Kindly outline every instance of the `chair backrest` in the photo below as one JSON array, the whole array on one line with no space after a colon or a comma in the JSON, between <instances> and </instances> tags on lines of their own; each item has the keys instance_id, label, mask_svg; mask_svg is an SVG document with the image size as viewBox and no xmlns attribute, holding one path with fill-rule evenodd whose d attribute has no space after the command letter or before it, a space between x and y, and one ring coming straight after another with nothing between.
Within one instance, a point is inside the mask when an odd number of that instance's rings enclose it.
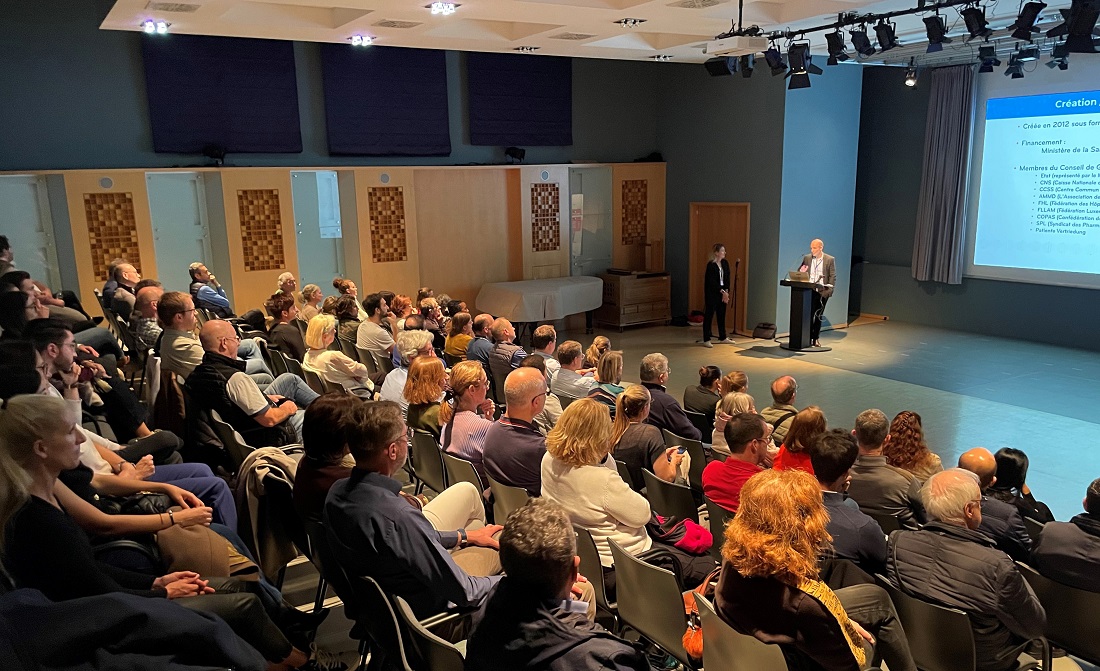
<instances>
[{"instance_id":1,"label":"chair backrest","mask_svg":"<svg viewBox=\"0 0 1100 671\"><path fill-rule=\"evenodd\" d=\"M1100 611L1100 594L1065 585L1045 577L1029 566L1018 563L1019 569L1044 607L1047 616L1046 637L1054 644L1095 665L1100 665L1100 637L1096 637L1095 613Z\"/></svg>"},{"instance_id":2,"label":"chair backrest","mask_svg":"<svg viewBox=\"0 0 1100 671\"><path fill-rule=\"evenodd\" d=\"M355 346L356 352L357 360L362 363L367 367L369 377L373 377L378 374L378 369L374 358L369 350Z\"/></svg>"},{"instance_id":3,"label":"chair backrest","mask_svg":"<svg viewBox=\"0 0 1100 671\"><path fill-rule=\"evenodd\" d=\"M702 438L708 442L714 429L713 422L705 414L687 410L685 408L685 413L694 426L699 430Z\"/></svg>"},{"instance_id":4,"label":"chair backrest","mask_svg":"<svg viewBox=\"0 0 1100 671\"><path fill-rule=\"evenodd\" d=\"M264 475L263 482L264 494L267 498L272 511L282 523L289 534L293 543L304 556L312 560L312 549L303 523L294 504L292 484L275 474Z\"/></svg>"},{"instance_id":5,"label":"chair backrest","mask_svg":"<svg viewBox=\"0 0 1100 671\"><path fill-rule=\"evenodd\" d=\"M910 650L917 667L923 671L974 671L976 664L976 654L974 638L969 619L965 612L929 603L908 595L889 584L879 582L889 594L908 638Z\"/></svg>"},{"instance_id":6,"label":"chair backrest","mask_svg":"<svg viewBox=\"0 0 1100 671\"><path fill-rule=\"evenodd\" d=\"M627 552L613 540L609 540L615 566L617 603L619 615L624 623L663 649L689 668L695 668L683 647L682 638L688 626L679 582L671 571L648 564Z\"/></svg>"},{"instance_id":7,"label":"chair backrest","mask_svg":"<svg viewBox=\"0 0 1100 671\"><path fill-rule=\"evenodd\" d=\"M341 352L350 358L354 361L358 361L358 353L356 345L354 342L338 337L336 339Z\"/></svg>"},{"instance_id":8,"label":"chair backrest","mask_svg":"<svg viewBox=\"0 0 1100 671\"><path fill-rule=\"evenodd\" d=\"M285 365L286 371L297 375L305 379L302 363L284 353L278 353L282 358Z\"/></svg>"},{"instance_id":9,"label":"chair backrest","mask_svg":"<svg viewBox=\"0 0 1100 671\"><path fill-rule=\"evenodd\" d=\"M880 526L884 534L888 535L894 531L902 529L899 517L885 513L864 510L865 514L874 519Z\"/></svg>"},{"instance_id":10,"label":"chair backrest","mask_svg":"<svg viewBox=\"0 0 1100 671\"><path fill-rule=\"evenodd\" d=\"M722 561L721 552L721 548L724 543L725 528L728 523L733 520L735 513L727 510L712 501L704 495L704 501L710 523L710 528L714 541L711 548L711 555L720 562Z\"/></svg>"},{"instance_id":11,"label":"chair backrest","mask_svg":"<svg viewBox=\"0 0 1100 671\"><path fill-rule=\"evenodd\" d=\"M645 483L647 497L654 511L664 517L675 517L680 520L689 519L698 522L698 511L689 487L664 481L659 478L647 469L643 469L643 479Z\"/></svg>"},{"instance_id":12,"label":"chair backrest","mask_svg":"<svg viewBox=\"0 0 1100 671\"><path fill-rule=\"evenodd\" d=\"M556 394L562 406L563 410L569 406L573 401L577 400L577 398L569 396L562 394Z\"/></svg>"},{"instance_id":13,"label":"chair backrest","mask_svg":"<svg viewBox=\"0 0 1100 671\"><path fill-rule=\"evenodd\" d=\"M525 489L506 485L487 475L489 486L493 496L494 520L499 524L503 524L511 512L526 505L530 497Z\"/></svg>"},{"instance_id":14,"label":"chair backrest","mask_svg":"<svg viewBox=\"0 0 1100 671\"><path fill-rule=\"evenodd\" d=\"M1026 516L1022 516L1024 525L1027 532L1033 543L1037 543L1040 535L1045 524Z\"/></svg>"},{"instance_id":15,"label":"chair backrest","mask_svg":"<svg viewBox=\"0 0 1100 671\"><path fill-rule=\"evenodd\" d=\"M768 645L751 636L742 634L734 630L716 614L712 605L705 597L697 594L695 600L703 630L703 662L705 668L719 668L728 671L786 671L787 666L782 649L777 645Z\"/></svg>"},{"instance_id":16,"label":"chair backrest","mask_svg":"<svg viewBox=\"0 0 1100 671\"><path fill-rule=\"evenodd\" d=\"M603 577L603 570L599 553L591 534L587 529L574 524L574 529L576 536L577 554L580 558L579 572L587 578L594 589L596 606L615 616L617 612L617 605L608 599L607 593Z\"/></svg>"},{"instance_id":17,"label":"chair backrest","mask_svg":"<svg viewBox=\"0 0 1100 671\"><path fill-rule=\"evenodd\" d=\"M413 671L407 660L405 647L398 618L390 601L380 586L373 578L365 576L351 578L351 587L354 592L358 607L352 614L357 623L363 626L373 641L382 651L390 665L388 668L400 671Z\"/></svg>"},{"instance_id":18,"label":"chair backrest","mask_svg":"<svg viewBox=\"0 0 1100 671\"><path fill-rule=\"evenodd\" d=\"M309 540L312 556L309 558L319 573L343 602L347 613L354 616L358 609L357 592L353 590L350 582L336 560L331 549L323 522L319 519L313 518L303 519L303 527Z\"/></svg>"},{"instance_id":19,"label":"chair backrest","mask_svg":"<svg viewBox=\"0 0 1100 671\"><path fill-rule=\"evenodd\" d=\"M388 373L394 369L394 365L391 356L383 352L371 350L370 353L373 359L375 367L379 373Z\"/></svg>"},{"instance_id":20,"label":"chair backrest","mask_svg":"<svg viewBox=\"0 0 1100 671\"><path fill-rule=\"evenodd\" d=\"M402 597L394 595L394 606L403 631L407 636L406 655L411 659L416 659L412 667L417 671L464 671L465 662L462 652L454 645L435 635L418 621L407 602Z\"/></svg>"},{"instance_id":21,"label":"chair backrest","mask_svg":"<svg viewBox=\"0 0 1100 671\"><path fill-rule=\"evenodd\" d=\"M255 448L247 444L244 439L231 425L224 421L216 410L210 409L212 427L223 445L234 467L234 472L238 469L247 457Z\"/></svg>"},{"instance_id":22,"label":"chair backrest","mask_svg":"<svg viewBox=\"0 0 1100 671\"><path fill-rule=\"evenodd\" d=\"M447 484L446 473L440 449L432 435L416 429L413 434L412 445L412 462L416 477L429 488L438 493L445 491Z\"/></svg>"},{"instance_id":23,"label":"chair backrest","mask_svg":"<svg viewBox=\"0 0 1100 671\"><path fill-rule=\"evenodd\" d=\"M145 403L146 407L153 408L160 390L161 368L161 358L155 355L154 351L151 349L146 352L143 375L144 379L142 389L141 400Z\"/></svg>"},{"instance_id":24,"label":"chair backrest","mask_svg":"<svg viewBox=\"0 0 1100 671\"><path fill-rule=\"evenodd\" d=\"M617 471L623 481L632 486L633 480L627 464L624 462L619 460L615 460Z\"/></svg>"},{"instance_id":25,"label":"chair backrest","mask_svg":"<svg viewBox=\"0 0 1100 671\"><path fill-rule=\"evenodd\" d=\"M300 319L296 319L292 321L298 329L303 339L304 339L307 333L308 327L308 323L304 320Z\"/></svg>"},{"instance_id":26,"label":"chair backrest","mask_svg":"<svg viewBox=\"0 0 1100 671\"><path fill-rule=\"evenodd\" d=\"M702 473L706 465L706 457L705 452L700 441L679 436L663 428L662 433L666 447L679 446L686 448L686 452L690 457L690 463L688 479L691 487L701 491L702 485Z\"/></svg>"},{"instance_id":27,"label":"chair backrest","mask_svg":"<svg viewBox=\"0 0 1100 671\"><path fill-rule=\"evenodd\" d=\"M288 371L284 356L281 351L270 348L266 342L257 340L258 346L274 377L284 374Z\"/></svg>"},{"instance_id":28,"label":"chair backrest","mask_svg":"<svg viewBox=\"0 0 1100 671\"><path fill-rule=\"evenodd\" d=\"M452 355L444 351L443 359L447 367L450 368L459 363L466 359L463 357Z\"/></svg>"},{"instance_id":29,"label":"chair backrest","mask_svg":"<svg viewBox=\"0 0 1100 671\"><path fill-rule=\"evenodd\" d=\"M323 379L319 372L310 367L302 366L302 368L304 379L308 386L314 391L319 394L324 394L326 391Z\"/></svg>"},{"instance_id":30,"label":"chair backrest","mask_svg":"<svg viewBox=\"0 0 1100 671\"><path fill-rule=\"evenodd\" d=\"M444 451L440 450L443 460L447 479L448 487L459 482L469 482L475 486L481 493L486 487L472 462L450 454Z\"/></svg>"}]
</instances>

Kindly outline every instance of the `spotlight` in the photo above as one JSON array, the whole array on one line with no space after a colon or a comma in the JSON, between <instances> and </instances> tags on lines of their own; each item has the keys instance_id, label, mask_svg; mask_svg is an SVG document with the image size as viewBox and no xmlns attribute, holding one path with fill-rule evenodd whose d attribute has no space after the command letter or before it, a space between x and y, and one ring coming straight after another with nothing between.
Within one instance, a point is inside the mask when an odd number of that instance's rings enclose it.
<instances>
[{"instance_id":1,"label":"spotlight","mask_svg":"<svg viewBox=\"0 0 1100 671\"><path fill-rule=\"evenodd\" d=\"M156 24L156 33L162 35L167 34L168 30L169 24L163 21L158 21Z\"/></svg>"},{"instance_id":2,"label":"spotlight","mask_svg":"<svg viewBox=\"0 0 1100 671\"><path fill-rule=\"evenodd\" d=\"M1100 13L1100 0L1073 0L1069 9L1060 9L1064 23L1046 32L1047 37L1067 36L1066 45L1069 52L1074 53L1096 53L1096 43L1093 35Z\"/></svg>"},{"instance_id":3,"label":"spotlight","mask_svg":"<svg viewBox=\"0 0 1100 671\"><path fill-rule=\"evenodd\" d=\"M787 72L787 65L784 61L782 55L778 49L772 44L764 53L765 60L770 69L773 76L782 75Z\"/></svg>"},{"instance_id":4,"label":"spotlight","mask_svg":"<svg viewBox=\"0 0 1100 671\"><path fill-rule=\"evenodd\" d=\"M1068 60L1069 50L1065 42L1054 46L1051 55L1052 59L1046 65L1052 69L1056 67L1063 71L1068 70Z\"/></svg>"},{"instance_id":5,"label":"spotlight","mask_svg":"<svg viewBox=\"0 0 1100 671\"><path fill-rule=\"evenodd\" d=\"M861 26L860 30L854 30L850 31L850 35L852 46L861 56L866 57L874 55L875 49L868 38L866 30L866 26Z\"/></svg>"},{"instance_id":6,"label":"spotlight","mask_svg":"<svg viewBox=\"0 0 1100 671\"><path fill-rule=\"evenodd\" d=\"M755 54L747 54L740 57L739 67L743 78L751 78L753 73L755 62Z\"/></svg>"},{"instance_id":7,"label":"spotlight","mask_svg":"<svg viewBox=\"0 0 1100 671\"><path fill-rule=\"evenodd\" d=\"M847 61L849 57L846 50L843 33L839 29L835 32L826 34L825 36L827 41L829 57L827 63L829 65L836 65L842 61Z\"/></svg>"},{"instance_id":8,"label":"spotlight","mask_svg":"<svg viewBox=\"0 0 1100 671\"><path fill-rule=\"evenodd\" d=\"M353 46L367 46L371 45L373 41L373 37L366 35L356 34L350 37L350 41Z\"/></svg>"},{"instance_id":9,"label":"spotlight","mask_svg":"<svg viewBox=\"0 0 1100 671\"><path fill-rule=\"evenodd\" d=\"M792 43L788 48L788 58L790 66L788 90L807 88L811 86L809 74L819 75L823 73L821 68L812 64L812 59L809 42Z\"/></svg>"},{"instance_id":10,"label":"spotlight","mask_svg":"<svg viewBox=\"0 0 1100 671\"><path fill-rule=\"evenodd\" d=\"M1031 44L1017 49L1016 56L1016 60L1020 62L1029 62L1038 60L1040 57L1040 50L1038 45Z\"/></svg>"},{"instance_id":11,"label":"spotlight","mask_svg":"<svg viewBox=\"0 0 1100 671\"><path fill-rule=\"evenodd\" d=\"M985 10L977 6L971 6L961 11L960 13L964 20L969 36L966 41L969 42L975 39L980 38L986 41L993 31L988 26L985 15Z\"/></svg>"},{"instance_id":12,"label":"spotlight","mask_svg":"<svg viewBox=\"0 0 1100 671\"><path fill-rule=\"evenodd\" d=\"M917 85L919 73L917 68L915 65L915 60L911 57L908 69L907 69L904 82L907 87L914 87Z\"/></svg>"},{"instance_id":13,"label":"spotlight","mask_svg":"<svg viewBox=\"0 0 1100 671\"><path fill-rule=\"evenodd\" d=\"M141 25L142 31L147 34L158 34L162 35L167 34L170 25L166 22L162 21L145 20Z\"/></svg>"},{"instance_id":14,"label":"spotlight","mask_svg":"<svg viewBox=\"0 0 1100 671\"><path fill-rule=\"evenodd\" d=\"M1011 76L1012 79L1019 79L1024 77L1022 70L1022 66L1015 54L1010 57L1008 65L1005 72L1005 76Z\"/></svg>"},{"instance_id":15,"label":"spotlight","mask_svg":"<svg viewBox=\"0 0 1100 671\"><path fill-rule=\"evenodd\" d=\"M947 30L945 18L941 15L937 14L936 15L924 18L923 21L926 27L926 32L929 44L926 52L930 53L942 51L944 43L949 43L953 40L946 36Z\"/></svg>"},{"instance_id":16,"label":"spotlight","mask_svg":"<svg viewBox=\"0 0 1100 671\"><path fill-rule=\"evenodd\" d=\"M884 52L899 46L895 32L895 25L883 17L874 27L879 47L879 52Z\"/></svg>"},{"instance_id":17,"label":"spotlight","mask_svg":"<svg viewBox=\"0 0 1100 671\"><path fill-rule=\"evenodd\" d=\"M997 57L995 46L981 46L979 49L979 56L981 60L981 64L979 68L979 73L989 73L993 72L993 67L1001 65L1001 61Z\"/></svg>"},{"instance_id":18,"label":"spotlight","mask_svg":"<svg viewBox=\"0 0 1100 671\"><path fill-rule=\"evenodd\" d=\"M1016 39L1031 41L1033 34L1040 31L1035 25L1039 18L1040 13L1048 6L1043 2L1027 2L1022 8L1019 13L1015 23L1008 27L1014 30L1012 37Z\"/></svg>"},{"instance_id":19,"label":"spotlight","mask_svg":"<svg viewBox=\"0 0 1100 671\"><path fill-rule=\"evenodd\" d=\"M735 71L737 60L735 57L715 57L717 58L708 59L704 64L710 76L714 77L731 75Z\"/></svg>"}]
</instances>

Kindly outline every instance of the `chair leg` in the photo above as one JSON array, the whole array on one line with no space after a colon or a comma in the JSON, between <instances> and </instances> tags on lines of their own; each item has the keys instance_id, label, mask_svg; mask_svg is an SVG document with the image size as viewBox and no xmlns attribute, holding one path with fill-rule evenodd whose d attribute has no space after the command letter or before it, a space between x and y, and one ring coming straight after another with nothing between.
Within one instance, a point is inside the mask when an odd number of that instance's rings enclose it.
<instances>
[{"instance_id":1,"label":"chair leg","mask_svg":"<svg viewBox=\"0 0 1100 671\"><path fill-rule=\"evenodd\" d=\"M323 577L319 577L316 594L314 602L313 612L316 613L320 612L323 608L324 599L327 593L327 582Z\"/></svg>"},{"instance_id":2,"label":"chair leg","mask_svg":"<svg viewBox=\"0 0 1100 671\"><path fill-rule=\"evenodd\" d=\"M371 655L369 653L369 640L365 638L360 640L358 646L358 651L360 654L360 658L358 666L356 667L356 671L366 671Z\"/></svg>"},{"instance_id":3,"label":"chair leg","mask_svg":"<svg viewBox=\"0 0 1100 671\"><path fill-rule=\"evenodd\" d=\"M286 566L283 566L278 572L276 577L275 586L281 592L285 576L286 570Z\"/></svg>"}]
</instances>

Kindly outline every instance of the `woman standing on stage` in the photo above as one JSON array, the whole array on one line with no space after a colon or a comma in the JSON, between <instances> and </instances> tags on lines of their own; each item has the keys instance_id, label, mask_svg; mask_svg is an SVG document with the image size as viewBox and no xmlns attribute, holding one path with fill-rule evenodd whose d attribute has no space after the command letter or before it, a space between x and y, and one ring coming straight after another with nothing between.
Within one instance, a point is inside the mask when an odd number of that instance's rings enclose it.
<instances>
[{"instance_id":1,"label":"woman standing on stage","mask_svg":"<svg viewBox=\"0 0 1100 671\"><path fill-rule=\"evenodd\" d=\"M734 342L727 337L725 321L726 307L730 300L730 271L728 262L725 260L726 252L724 245L716 242L713 247L713 258L707 263L704 285L704 298L705 299L702 346L710 348L712 319L717 315L719 342Z\"/></svg>"}]
</instances>

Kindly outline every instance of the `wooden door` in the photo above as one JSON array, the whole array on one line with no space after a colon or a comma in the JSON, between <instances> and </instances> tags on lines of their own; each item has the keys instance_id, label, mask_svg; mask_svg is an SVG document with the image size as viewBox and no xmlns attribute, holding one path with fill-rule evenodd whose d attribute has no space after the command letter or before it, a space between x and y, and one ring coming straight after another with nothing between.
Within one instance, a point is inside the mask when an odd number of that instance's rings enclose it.
<instances>
[{"instance_id":1,"label":"wooden door","mask_svg":"<svg viewBox=\"0 0 1100 671\"><path fill-rule=\"evenodd\" d=\"M712 203L699 202L690 204L690 256L689 310L704 310L704 278L706 265L712 257L712 251L714 243L721 243L725 246L734 289L732 304L726 313L726 326L730 331L745 335L750 333L745 324L746 314L750 210L750 203Z\"/></svg>"}]
</instances>

